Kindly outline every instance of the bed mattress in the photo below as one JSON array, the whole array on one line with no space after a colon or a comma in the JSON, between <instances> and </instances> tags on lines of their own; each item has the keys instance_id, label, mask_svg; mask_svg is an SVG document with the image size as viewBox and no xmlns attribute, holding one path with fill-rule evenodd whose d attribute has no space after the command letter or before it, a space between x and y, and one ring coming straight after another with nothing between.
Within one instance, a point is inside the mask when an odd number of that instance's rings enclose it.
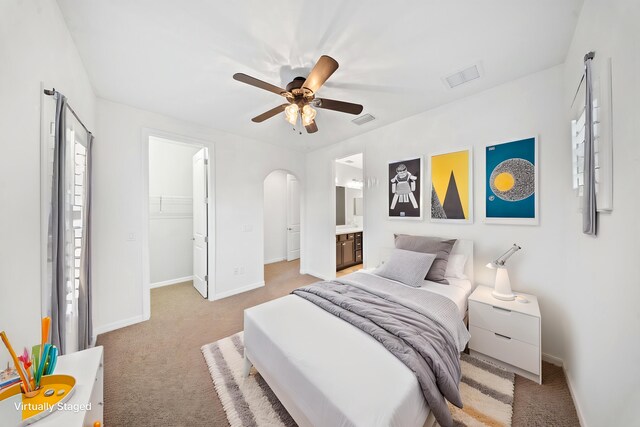
<instances>
[{"instance_id":1,"label":"bed mattress","mask_svg":"<svg viewBox=\"0 0 640 427\"><path fill-rule=\"evenodd\" d=\"M429 410L415 376L407 367L373 338L359 329L327 312L308 301L295 295L290 295L246 310L244 319L246 355L264 377L299 425L306 426L422 426L428 423ZM464 318L467 291L462 287L426 282L422 289L445 295L455 302Z\"/></svg>"}]
</instances>

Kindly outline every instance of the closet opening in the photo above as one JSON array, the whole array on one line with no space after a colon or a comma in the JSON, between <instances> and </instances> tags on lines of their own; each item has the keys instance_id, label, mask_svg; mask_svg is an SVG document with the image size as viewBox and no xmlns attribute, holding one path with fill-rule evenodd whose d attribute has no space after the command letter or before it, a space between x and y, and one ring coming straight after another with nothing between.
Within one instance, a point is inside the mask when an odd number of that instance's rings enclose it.
<instances>
[{"instance_id":1,"label":"closet opening","mask_svg":"<svg viewBox=\"0 0 640 427\"><path fill-rule=\"evenodd\" d=\"M209 206L211 198L209 180L210 173L209 150L201 145L178 140L153 136L148 136L148 237L149 289L171 286L182 286L184 290L204 299L209 298L209 248L210 244L209 221Z\"/></svg>"}]
</instances>

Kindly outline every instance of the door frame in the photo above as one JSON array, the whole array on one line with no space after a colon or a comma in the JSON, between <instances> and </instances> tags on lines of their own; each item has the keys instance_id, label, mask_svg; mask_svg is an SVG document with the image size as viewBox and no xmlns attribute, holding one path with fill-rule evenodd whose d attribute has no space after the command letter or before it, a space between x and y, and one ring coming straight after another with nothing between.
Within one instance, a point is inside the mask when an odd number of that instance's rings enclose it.
<instances>
[{"instance_id":1,"label":"door frame","mask_svg":"<svg viewBox=\"0 0 640 427\"><path fill-rule=\"evenodd\" d=\"M193 277L193 285L203 297L204 299L208 299L209 288L208 283L208 251L209 247L208 240L209 235L208 214L208 208L211 198L209 194L208 181L210 173L210 168L208 148L202 147L191 158L192 169L191 171L193 187L192 194L193 198L192 203L193 208L192 241L192 245L191 249L193 257L192 261ZM196 284L199 279L196 269L196 250L197 243L196 222L196 207L201 208L202 199L197 203L195 186L197 181L196 176L196 163L194 160L196 156L200 156L202 160L204 173L204 208L205 212L204 219L205 223L202 246L205 248L206 254L205 261L206 265L206 269L203 280L204 284L204 296L202 292Z\"/></svg>"},{"instance_id":2,"label":"door frame","mask_svg":"<svg viewBox=\"0 0 640 427\"><path fill-rule=\"evenodd\" d=\"M362 169L363 187L362 191L363 205L363 218L366 218L366 190L367 186L366 169L366 162L365 149L345 153L334 158L331 164L331 199L329 204L331 221L333 233L335 234L337 228L336 219L336 179L337 177L336 164L338 160L358 154L362 154L363 165ZM332 262L332 273L331 278L337 277L337 265L335 256L331 256ZM366 253L363 249L363 266L366 266ZM335 236L331 241L331 247L335 246ZM364 232L365 220L363 220L363 240L364 238Z\"/></svg>"},{"instance_id":3,"label":"door frame","mask_svg":"<svg viewBox=\"0 0 640 427\"><path fill-rule=\"evenodd\" d=\"M272 172L282 171L295 177L299 185L300 233L300 265L299 274L306 274L305 241L305 227L306 223L305 218L305 189L304 182L297 173L285 168L274 168L262 176L262 184ZM265 237L264 222L264 184L262 187L262 210L261 214L262 218L261 237L260 245L261 245L260 257L259 262L262 267L263 277L263 284L264 282L264 241ZM287 231L285 228L285 238L287 238ZM285 260L287 255L285 252Z\"/></svg>"},{"instance_id":4,"label":"door frame","mask_svg":"<svg viewBox=\"0 0 640 427\"><path fill-rule=\"evenodd\" d=\"M149 138L154 137L169 140L173 143L199 147L208 149L209 168L208 173L208 195L209 199L208 212L208 274L209 278L208 285L208 300L213 302L215 293L215 271L216 240L215 203L215 146L214 142L190 137L183 135L151 128L143 128L141 134L141 149L143 154L141 158L142 183L144 196L141 201L142 205L142 219L143 225L141 233L142 285L142 309L144 321L151 317L150 298L150 271L149 246Z\"/></svg>"}]
</instances>

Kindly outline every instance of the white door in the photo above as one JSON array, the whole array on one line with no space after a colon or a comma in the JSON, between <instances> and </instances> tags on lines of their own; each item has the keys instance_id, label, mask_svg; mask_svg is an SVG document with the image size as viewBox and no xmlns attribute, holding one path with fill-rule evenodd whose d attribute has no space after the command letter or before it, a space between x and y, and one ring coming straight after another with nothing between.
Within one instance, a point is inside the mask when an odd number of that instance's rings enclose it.
<instances>
[{"instance_id":1,"label":"white door","mask_svg":"<svg viewBox=\"0 0 640 427\"><path fill-rule=\"evenodd\" d=\"M287 174L287 261L291 261L300 258L300 206L299 183L296 177L290 174Z\"/></svg>"},{"instance_id":2,"label":"white door","mask_svg":"<svg viewBox=\"0 0 640 427\"><path fill-rule=\"evenodd\" d=\"M193 285L204 298L208 298L208 214L208 187L207 183L208 171L208 161L206 148L203 148L194 155L193 160Z\"/></svg>"}]
</instances>

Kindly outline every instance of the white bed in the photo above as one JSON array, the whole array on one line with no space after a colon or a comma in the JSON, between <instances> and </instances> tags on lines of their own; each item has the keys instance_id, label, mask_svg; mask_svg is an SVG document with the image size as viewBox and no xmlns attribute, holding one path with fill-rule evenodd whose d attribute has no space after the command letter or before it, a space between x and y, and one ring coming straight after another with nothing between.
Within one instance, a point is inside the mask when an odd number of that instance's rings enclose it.
<instances>
[{"instance_id":1,"label":"white bed","mask_svg":"<svg viewBox=\"0 0 640 427\"><path fill-rule=\"evenodd\" d=\"M244 323L245 356L247 372L252 363L261 374L299 426L399 426L403 427L433 425L434 421L415 376L407 367L373 338L359 329L327 312L308 301L294 294L245 310ZM461 320L466 316L466 300L472 289L472 280L452 279L449 286L425 281L424 292L436 292L453 300L460 310ZM468 254L465 272L469 278L473 278L473 247L471 241L458 241L453 252Z\"/></svg>"}]
</instances>

